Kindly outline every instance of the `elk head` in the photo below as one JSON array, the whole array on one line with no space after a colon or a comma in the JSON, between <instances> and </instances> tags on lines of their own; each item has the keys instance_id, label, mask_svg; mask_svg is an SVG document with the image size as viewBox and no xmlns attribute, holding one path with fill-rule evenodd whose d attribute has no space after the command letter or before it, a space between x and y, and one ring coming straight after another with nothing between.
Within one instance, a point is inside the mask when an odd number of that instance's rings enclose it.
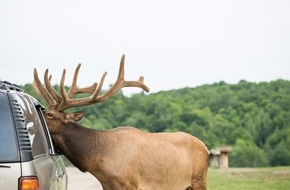
<instances>
[{"instance_id":1,"label":"elk head","mask_svg":"<svg viewBox=\"0 0 290 190\"><path fill-rule=\"evenodd\" d=\"M122 88L127 87L138 87L143 89L144 91L149 92L149 88L143 83L145 77L140 76L139 80L135 81L126 81L124 78L124 67L125 55L123 55L120 62L119 73L116 81L110 89L104 93L100 94L107 72L103 74L99 83L99 84L95 82L92 86L85 88L77 88L77 82L78 74L81 64L78 65L75 71L72 83L70 89L66 92L64 85L66 71L64 68L60 84L60 93L55 90L52 86L50 82L51 78L48 73L48 68L46 71L44 77L44 84L41 83L38 77L37 69L34 69L34 79L33 86L38 95L44 99L48 105L47 110L44 111L44 116L45 118L51 133L58 131L58 126L72 122L79 121L83 116L85 112L80 112L68 113L64 112L66 109L74 107L84 106L105 101L116 93ZM87 93L91 95L89 97L81 98L72 98L77 94L81 93Z\"/></svg>"}]
</instances>

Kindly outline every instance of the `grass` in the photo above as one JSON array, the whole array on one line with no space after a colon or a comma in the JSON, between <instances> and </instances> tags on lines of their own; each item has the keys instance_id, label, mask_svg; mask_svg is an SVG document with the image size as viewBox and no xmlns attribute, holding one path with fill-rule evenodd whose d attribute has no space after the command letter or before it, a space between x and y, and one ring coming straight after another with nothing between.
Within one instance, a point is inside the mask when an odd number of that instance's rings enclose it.
<instances>
[{"instance_id":1,"label":"grass","mask_svg":"<svg viewBox=\"0 0 290 190\"><path fill-rule=\"evenodd\" d=\"M208 178L207 182L208 190L290 190L290 167L275 167L271 168L239 168L219 169L209 168L208 173Z\"/></svg>"}]
</instances>

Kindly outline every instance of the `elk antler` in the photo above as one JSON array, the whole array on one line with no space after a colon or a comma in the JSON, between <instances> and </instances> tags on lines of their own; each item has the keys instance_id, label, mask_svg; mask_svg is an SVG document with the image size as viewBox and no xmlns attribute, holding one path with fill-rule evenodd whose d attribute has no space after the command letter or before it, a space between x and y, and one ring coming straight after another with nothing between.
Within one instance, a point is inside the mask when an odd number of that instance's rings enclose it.
<instances>
[{"instance_id":1,"label":"elk antler","mask_svg":"<svg viewBox=\"0 0 290 190\"><path fill-rule=\"evenodd\" d=\"M149 88L144 84L144 77L140 76L139 80L135 81L126 81L124 78L124 67L125 55L122 56L119 69L119 73L116 81L110 89L104 93L100 95L100 92L107 73L106 71L102 76L99 84L95 82L92 86L85 88L77 88L77 82L78 74L81 64L78 65L75 71L72 84L67 93L65 90L64 84L66 72L64 68L60 84L60 94L53 88L50 82L51 77L52 76L48 77L48 70L46 70L44 77L44 86L40 81L38 77L37 69L34 69L34 80L33 85L36 92L47 102L48 106L57 106L58 109L64 111L64 110L72 107L83 106L105 101L112 96L122 88L127 87L138 87L143 89L144 91L149 92ZM77 99L73 99L74 94L87 93L91 94L91 96Z\"/></svg>"}]
</instances>

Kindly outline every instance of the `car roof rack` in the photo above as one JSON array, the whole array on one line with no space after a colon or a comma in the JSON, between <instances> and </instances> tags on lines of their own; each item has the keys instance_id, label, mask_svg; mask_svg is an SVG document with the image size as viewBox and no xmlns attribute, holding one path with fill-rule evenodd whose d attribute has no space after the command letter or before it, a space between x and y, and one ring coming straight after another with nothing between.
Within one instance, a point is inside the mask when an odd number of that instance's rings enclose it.
<instances>
[{"instance_id":1,"label":"car roof rack","mask_svg":"<svg viewBox=\"0 0 290 190\"><path fill-rule=\"evenodd\" d=\"M0 89L8 90L12 90L22 92L25 90L21 89L21 87L15 84L11 83L7 81L0 81Z\"/></svg>"}]
</instances>

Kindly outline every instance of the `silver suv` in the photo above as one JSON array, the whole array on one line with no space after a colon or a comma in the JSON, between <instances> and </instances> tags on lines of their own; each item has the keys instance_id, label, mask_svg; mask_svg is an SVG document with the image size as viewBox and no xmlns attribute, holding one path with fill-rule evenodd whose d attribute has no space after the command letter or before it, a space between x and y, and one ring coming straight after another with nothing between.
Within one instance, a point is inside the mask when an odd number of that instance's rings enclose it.
<instances>
[{"instance_id":1,"label":"silver suv","mask_svg":"<svg viewBox=\"0 0 290 190\"><path fill-rule=\"evenodd\" d=\"M67 176L64 164L62 159L55 151L41 110L43 109L39 102L29 95L27 94L18 86L5 81L0 81L0 190L65 190L67 187Z\"/></svg>"}]
</instances>

